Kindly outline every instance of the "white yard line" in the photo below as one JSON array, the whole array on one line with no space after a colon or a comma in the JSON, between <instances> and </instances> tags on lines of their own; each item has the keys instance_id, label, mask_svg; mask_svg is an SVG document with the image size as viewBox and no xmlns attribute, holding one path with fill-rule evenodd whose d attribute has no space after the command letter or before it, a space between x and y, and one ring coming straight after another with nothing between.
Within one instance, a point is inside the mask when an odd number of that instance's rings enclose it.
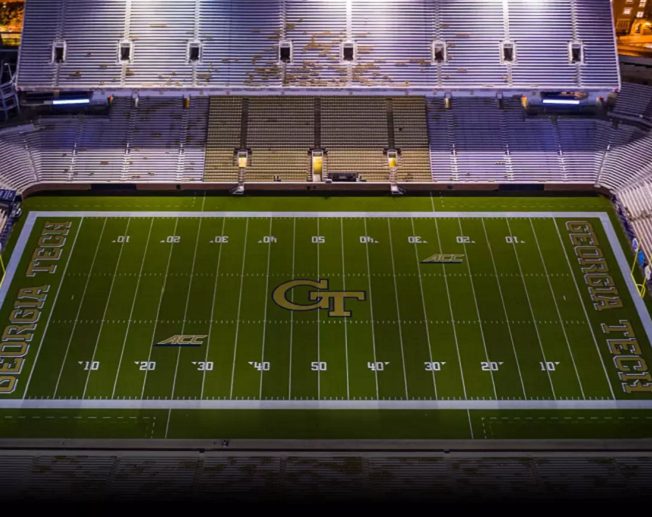
<instances>
[{"instance_id":1,"label":"white yard line","mask_svg":"<svg viewBox=\"0 0 652 517\"><path fill-rule=\"evenodd\" d=\"M94 267L99 250L106 225L108 219L105 219L102 228L98 241L91 265L87 278L73 325L73 326L67 345L63 360L53 394L53 398L56 398L56 396L63 372L66 363L70 348L76 329L85 298L88 286L92 277Z\"/></svg>"},{"instance_id":2,"label":"white yard line","mask_svg":"<svg viewBox=\"0 0 652 517\"><path fill-rule=\"evenodd\" d=\"M288 395L288 399L291 399L292 391L292 372L293 338L293 317L294 311L290 311L290 339L289 362L289 374ZM292 252L292 277L294 280L295 274L295 258L296 236L296 218L293 218L293 229ZM294 289L291 293L291 299L294 303Z\"/></svg>"},{"instance_id":3,"label":"white yard line","mask_svg":"<svg viewBox=\"0 0 652 517\"><path fill-rule=\"evenodd\" d=\"M164 438L167 439L168 437L169 428L171 417L171 413L172 409L170 408L168 411L167 421L166 424L166 428Z\"/></svg>"},{"instance_id":4,"label":"white yard line","mask_svg":"<svg viewBox=\"0 0 652 517\"><path fill-rule=\"evenodd\" d=\"M474 439L474 435L471 417L470 412L470 411L467 407L467 416L469 424L470 429L470 433L471 439ZM166 433L166 438L167 436L167 431Z\"/></svg>"},{"instance_id":5,"label":"white yard line","mask_svg":"<svg viewBox=\"0 0 652 517\"><path fill-rule=\"evenodd\" d=\"M575 286L578 297L582 306L588 328L589 328L594 342L596 351L601 362L606 381L613 399L616 399L612 384L610 381L607 371L598 343L589 315L576 278L560 232L555 220L553 219L553 224L557 232L559 239L568 267L569 272ZM612 242L612 249L614 245Z\"/></svg>"},{"instance_id":6,"label":"white yard line","mask_svg":"<svg viewBox=\"0 0 652 517\"><path fill-rule=\"evenodd\" d=\"M266 330L269 289L269 276L271 257L272 244L271 241L268 245L268 253L266 271L265 301L264 304L263 333L262 338L261 365L264 363L265 359ZM259 385L259 397L262 401L263 383L263 377L264 371L261 366ZM273 235L272 231L273 219L270 217L269 231L269 235Z\"/></svg>"},{"instance_id":7,"label":"white yard line","mask_svg":"<svg viewBox=\"0 0 652 517\"><path fill-rule=\"evenodd\" d=\"M114 381L114 384L111 398L114 398L123 358L126 344L131 324L141 280L144 268L148 248L154 221L152 218L146 242L145 249L139 272L135 291L131 306L129 318L125 335L122 346L118 367Z\"/></svg>"},{"instance_id":8,"label":"white yard line","mask_svg":"<svg viewBox=\"0 0 652 517\"><path fill-rule=\"evenodd\" d=\"M394 285L395 297L399 335L404 380L406 400L409 400L409 394L405 361L403 340L401 318L398 294L398 289L396 277L395 264L393 249L393 243L390 220L388 217L387 221L390 244L390 252L392 267L392 272Z\"/></svg>"},{"instance_id":9,"label":"white yard line","mask_svg":"<svg viewBox=\"0 0 652 517\"><path fill-rule=\"evenodd\" d=\"M516 363L524 398L527 400L527 396L521 371L519 361L509 317L506 307L504 296L502 289L502 287L490 241L484 220L483 218L482 221L483 227L486 240L492 261L495 276L503 308L503 311L509 334Z\"/></svg>"},{"instance_id":10,"label":"white yard line","mask_svg":"<svg viewBox=\"0 0 652 517\"><path fill-rule=\"evenodd\" d=\"M102 318L91 360L91 365L95 359L104 324L116 279L122 256L125 244L124 240L121 244L117 262L114 271ZM91 374L93 370L89 368L82 397L85 398ZM131 221L128 217L127 225L124 232L124 236L128 236L128 232Z\"/></svg>"},{"instance_id":11,"label":"white yard line","mask_svg":"<svg viewBox=\"0 0 652 517\"><path fill-rule=\"evenodd\" d=\"M194 273L201 230L203 219L199 219L199 223L198 228L196 241L191 269L187 296L184 313L181 334L185 334L185 329L187 318L188 309L189 305L194 278ZM173 400L177 381L178 370L180 361L181 347L179 347L177 357L174 377L170 399Z\"/></svg>"},{"instance_id":12,"label":"white yard line","mask_svg":"<svg viewBox=\"0 0 652 517\"><path fill-rule=\"evenodd\" d=\"M419 281L423 312L429 355L429 360L431 364L433 360L431 342L429 328L429 323L425 300L421 270L417 246L416 241L413 246L414 248L417 270ZM434 369L432 372L432 377L435 399L438 399L437 386ZM410 219L412 228L413 235L416 235L414 223L414 219Z\"/></svg>"},{"instance_id":13,"label":"white yard line","mask_svg":"<svg viewBox=\"0 0 652 517\"><path fill-rule=\"evenodd\" d=\"M249 220L247 217L246 222L242 263L240 288L238 306L236 324L232 370L230 389L230 398L233 399L233 391L235 370L237 354L240 320L242 298L243 294L244 273L246 261L246 255L248 231Z\"/></svg>"},{"instance_id":14,"label":"white yard line","mask_svg":"<svg viewBox=\"0 0 652 517\"><path fill-rule=\"evenodd\" d=\"M373 354L374 364L377 363L375 331L375 325L373 309L372 287L371 282L370 260L369 255L368 242L365 242L366 258L368 274L369 303L371 322L372 338ZM378 374L376 370L374 370L376 389L376 399L379 399L379 395ZM367 222L365 217L364 224L365 235L368 235Z\"/></svg>"},{"instance_id":15,"label":"white yard line","mask_svg":"<svg viewBox=\"0 0 652 517\"><path fill-rule=\"evenodd\" d=\"M0 286L0 306L2 305L13 280L18 267L38 217L35 213L29 213L24 224L9 261L6 265L6 270Z\"/></svg>"},{"instance_id":16,"label":"white yard line","mask_svg":"<svg viewBox=\"0 0 652 517\"><path fill-rule=\"evenodd\" d=\"M463 249L464 247L467 269L469 274L469 278L472 290L474 303L478 320L482 342L487 362L492 361L489 357L483 325L482 321L482 317L479 310L478 299L476 294L472 271L471 269L470 258L467 249L467 245L463 243ZM498 398L493 371L490 369L490 374L495 398ZM465 235L461 223L461 219L458 218L458 223L461 235Z\"/></svg>"},{"instance_id":17,"label":"white yard line","mask_svg":"<svg viewBox=\"0 0 652 517\"><path fill-rule=\"evenodd\" d=\"M154 346L156 331L158 327L160 311L166 288L172 256L175 245L174 243L169 243L170 248L163 285L161 291L155 320L149 347L149 352L147 362L151 362L151 358ZM145 370L145 372L141 395L142 400L144 397L149 370ZM178 226L179 218L176 218L173 235L176 235Z\"/></svg>"},{"instance_id":18,"label":"white yard line","mask_svg":"<svg viewBox=\"0 0 652 517\"><path fill-rule=\"evenodd\" d=\"M205 357L205 364L208 362L210 348L212 336L214 317L214 313L217 295L220 268L222 252L225 244L220 242L219 247L218 258L215 275L215 278L210 317L208 340ZM202 377L202 385L200 399L203 399L207 369L205 365ZM223 223L221 233L221 237L224 237L226 218L223 218Z\"/></svg>"},{"instance_id":19,"label":"white yard line","mask_svg":"<svg viewBox=\"0 0 652 517\"><path fill-rule=\"evenodd\" d=\"M136 400L122 399L118 400L68 399L0 399L0 409L123 409L144 410L148 409L173 410L251 409L256 410L302 409L379 410L526 410L652 410L652 400L472 400L340 400L164 400Z\"/></svg>"},{"instance_id":20,"label":"white yard line","mask_svg":"<svg viewBox=\"0 0 652 517\"><path fill-rule=\"evenodd\" d=\"M26 397L32 378L34 372L36 368L44 340L45 340L47 333L57 302L60 293L67 273L68 267L72 258L79 234L80 234L84 219L82 218L76 234L62 275L60 281L48 319L35 357L34 362L27 381L23 395L23 400ZM19 257L22 256L22 251ZM23 236L21 233L21 240ZM13 262L13 255L12 260Z\"/></svg>"},{"instance_id":21,"label":"white yard line","mask_svg":"<svg viewBox=\"0 0 652 517\"><path fill-rule=\"evenodd\" d=\"M443 275L447 296L452 326L456 348L462 383L464 398L467 399L467 394L463 369L463 365L461 357L456 327L455 319L448 281L446 265L442 264L443 271ZM437 219L435 217L435 228L437 236L440 253L443 253L442 249L441 238L439 231Z\"/></svg>"},{"instance_id":22,"label":"white yard line","mask_svg":"<svg viewBox=\"0 0 652 517\"><path fill-rule=\"evenodd\" d=\"M516 247L516 244L512 243L512 245L519 270L520 277L521 277L533 322L537 336L537 339L539 343L542 356L544 362L547 362L547 360L537 324L536 319L530 299L528 290L521 266L520 261ZM557 399L555 392L550 372L547 368L546 371L554 398ZM509 224L509 219L505 218L510 236L513 236L511 228Z\"/></svg>"},{"instance_id":23,"label":"white yard line","mask_svg":"<svg viewBox=\"0 0 652 517\"><path fill-rule=\"evenodd\" d=\"M262 211L204 212L194 211L196 212L175 212L173 217L184 218L219 218L223 217L230 218L264 219L271 218L314 218L318 216L323 219L330 218L359 218L376 219L397 218L441 218L445 219L458 218L466 219L506 217L515 218L563 218L567 219L584 218L603 218L603 223L611 225L607 214L603 212L474 212L470 211L462 212L434 212L430 211L422 212L342 212L338 211L326 212L266 212ZM55 211L35 211L30 213L30 217L67 217L104 218L120 217L143 218L170 218L170 212L160 211L145 211L141 212L121 211L81 211L77 212Z\"/></svg>"},{"instance_id":24,"label":"white yard line","mask_svg":"<svg viewBox=\"0 0 652 517\"><path fill-rule=\"evenodd\" d=\"M345 355L346 377L347 395L347 399L351 398L350 397L349 364L348 343L348 318L344 318L344 333ZM342 271L343 286L343 290L346 291L346 279L345 262L344 241L343 234L344 236L343 218L340 218L341 242Z\"/></svg>"},{"instance_id":25,"label":"white yard line","mask_svg":"<svg viewBox=\"0 0 652 517\"><path fill-rule=\"evenodd\" d=\"M575 361L574 357L563 319L548 272L536 232L532 221L530 218L530 223L537 247L540 256L544 271L554 303L558 317L567 346L580 388L582 398L586 399L586 398L581 380Z\"/></svg>"}]
</instances>

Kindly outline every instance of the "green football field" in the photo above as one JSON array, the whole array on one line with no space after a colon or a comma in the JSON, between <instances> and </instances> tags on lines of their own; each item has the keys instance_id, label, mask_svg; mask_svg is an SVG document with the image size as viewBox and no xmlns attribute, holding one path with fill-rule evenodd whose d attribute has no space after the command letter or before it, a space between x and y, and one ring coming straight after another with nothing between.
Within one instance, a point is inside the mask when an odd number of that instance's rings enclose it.
<instances>
[{"instance_id":1,"label":"green football field","mask_svg":"<svg viewBox=\"0 0 652 517\"><path fill-rule=\"evenodd\" d=\"M12 253L0 294L3 326L0 383L0 437L199 438L489 438L648 437L652 418L652 378L648 372L652 321L629 273L630 258L607 202L599 198L262 198L234 199L200 195L183 197L121 198L32 198L25 203L26 214L12 237Z\"/></svg>"}]
</instances>

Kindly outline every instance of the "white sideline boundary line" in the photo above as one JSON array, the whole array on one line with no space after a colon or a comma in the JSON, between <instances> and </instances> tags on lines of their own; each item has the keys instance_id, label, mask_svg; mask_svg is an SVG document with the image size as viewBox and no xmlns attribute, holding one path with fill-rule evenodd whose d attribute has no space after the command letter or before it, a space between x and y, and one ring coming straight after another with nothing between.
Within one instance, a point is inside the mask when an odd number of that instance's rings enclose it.
<instances>
[{"instance_id":1,"label":"white sideline boundary line","mask_svg":"<svg viewBox=\"0 0 652 517\"><path fill-rule=\"evenodd\" d=\"M398 409L421 410L622 410L626 409L637 410L652 410L652 400L533 400L437 400L421 401L389 400L373 401L355 400L351 401L335 400L223 400L144 400L42 399L11 399L0 402L0 408L5 409L125 409L198 410L241 409L259 410L264 409L271 410L304 409L356 410L371 409L379 410Z\"/></svg>"},{"instance_id":2,"label":"white sideline boundary line","mask_svg":"<svg viewBox=\"0 0 652 517\"><path fill-rule=\"evenodd\" d=\"M15 272L18 268L19 263L23 255L24 250L30 237L37 218L35 214L30 213L22 229L20 236L13 251L9 262L6 267L6 275L1 287L0 288L0 307L3 304L14 277Z\"/></svg>"},{"instance_id":3,"label":"white sideline boundary line","mask_svg":"<svg viewBox=\"0 0 652 517\"><path fill-rule=\"evenodd\" d=\"M267 401L227 400L109 400L43 399L0 399L0 409L42 408L55 409L381 409L612 409L652 409L652 400L527 400L523 401L469 400L406 401L308 400ZM29 213L7 267L6 277L0 290L0 308L3 304L16 274L30 237L38 218L109 218L114 217L147 218L167 217L182 218L354 218L417 218L432 219L457 218L527 218L600 219L615 257L648 339L652 345L652 319L628 271L629 264L608 214L604 212L181 212L145 212L85 211L75 212L53 211L34 211Z\"/></svg>"}]
</instances>

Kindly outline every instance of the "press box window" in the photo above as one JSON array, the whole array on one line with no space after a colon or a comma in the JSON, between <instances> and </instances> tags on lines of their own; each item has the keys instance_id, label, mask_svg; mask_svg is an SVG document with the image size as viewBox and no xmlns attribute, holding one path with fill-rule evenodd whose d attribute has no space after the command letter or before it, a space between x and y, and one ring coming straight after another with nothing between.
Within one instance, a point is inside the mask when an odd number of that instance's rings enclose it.
<instances>
[{"instance_id":1,"label":"press box window","mask_svg":"<svg viewBox=\"0 0 652 517\"><path fill-rule=\"evenodd\" d=\"M501 61L504 63L510 63L515 62L516 58L516 45L512 42L506 41L501 43Z\"/></svg>"},{"instance_id":2,"label":"press box window","mask_svg":"<svg viewBox=\"0 0 652 517\"><path fill-rule=\"evenodd\" d=\"M127 63L131 61L133 52L133 42L128 40L124 40L119 43L119 47L118 52L119 61L123 63Z\"/></svg>"},{"instance_id":3,"label":"press box window","mask_svg":"<svg viewBox=\"0 0 652 517\"><path fill-rule=\"evenodd\" d=\"M279 61L283 63L291 63L293 59L293 51L292 42L284 40L279 43Z\"/></svg>"},{"instance_id":4,"label":"press box window","mask_svg":"<svg viewBox=\"0 0 652 517\"><path fill-rule=\"evenodd\" d=\"M447 63L447 44L442 41L434 41L432 48L433 62L438 63Z\"/></svg>"},{"instance_id":5,"label":"press box window","mask_svg":"<svg viewBox=\"0 0 652 517\"><path fill-rule=\"evenodd\" d=\"M188 63L192 63L201 61L201 53L202 49L200 41L191 41L188 45Z\"/></svg>"},{"instance_id":6,"label":"press box window","mask_svg":"<svg viewBox=\"0 0 652 517\"><path fill-rule=\"evenodd\" d=\"M351 41L345 41L342 45L342 60L346 62L351 62L355 61L355 53L356 49L355 47L355 43Z\"/></svg>"},{"instance_id":7,"label":"press box window","mask_svg":"<svg viewBox=\"0 0 652 517\"><path fill-rule=\"evenodd\" d=\"M54 41L52 49L52 61L55 63L64 63L66 59L66 41Z\"/></svg>"},{"instance_id":8,"label":"press box window","mask_svg":"<svg viewBox=\"0 0 652 517\"><path fill-rule=\"evenodd\" d=\"M569 45L569 59L572 64L584 64L584 48L582 42L571 42Z\"/></svg>"}]
</instances>

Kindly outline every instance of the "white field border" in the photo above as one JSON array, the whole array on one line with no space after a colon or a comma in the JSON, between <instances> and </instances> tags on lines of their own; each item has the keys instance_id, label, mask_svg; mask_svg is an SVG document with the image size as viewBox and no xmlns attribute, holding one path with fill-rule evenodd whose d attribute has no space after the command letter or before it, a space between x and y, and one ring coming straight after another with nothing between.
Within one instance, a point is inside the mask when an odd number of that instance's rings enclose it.
<instances>
[{"instance_id":1,"label":"white field border","mask_svg":"<svg viewBox=\"0 0 652 517\"><path fill-rule=\"evenodd\" d=\"M285 409L461 409L469 410L524 409L652 409L652 400L450 400L408 401L279 400L146 400L43 399L0 399L0 409L40 408L45 409ZM7 268L5 280L0 289L0 308L4 302L26 248L30 236L38 218L105 218L118 217L141 218L358 218L481 218L486 219L505 218L600 219L648 339L652 344L652 319L630 275L628 260L621 246L611 220L606 212L179 212L144 212L86 211L72 212L50 211L33 211L28 215Z\"/></svg>"}]
</instances>

